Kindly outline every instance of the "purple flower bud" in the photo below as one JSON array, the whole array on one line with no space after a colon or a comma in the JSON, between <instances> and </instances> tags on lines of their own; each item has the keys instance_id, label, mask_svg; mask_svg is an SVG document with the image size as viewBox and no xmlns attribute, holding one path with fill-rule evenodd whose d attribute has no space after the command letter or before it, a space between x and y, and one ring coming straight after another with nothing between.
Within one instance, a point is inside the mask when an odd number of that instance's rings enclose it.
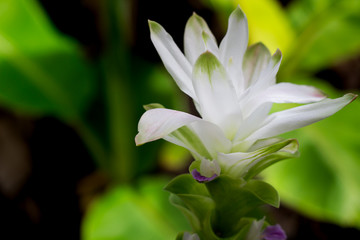
<instances>
[{"instance_id":1,"label":"purple flower bud","mask_svg":"<svg viewBox=\"0 0 360 240\"><path fill-rule=\"evenodd\" d=\"M264 231L262 237L266 240L286 240L287 237L286 234L279 224L277 224L273 226L268 226Z\"/></svg>"},{"instance_id":2,"label":"purple flower bud","mask_svg":"<svg viewBox=\"0 0 360 240\"><path fill-rule=\"evenodd\" d=\"M211 177L208 177L202 176L195 168L191 173L194 179L201 183L206 182L208 182L216 178L218 175L214 173Z\"/></svg>"}]
</instances>

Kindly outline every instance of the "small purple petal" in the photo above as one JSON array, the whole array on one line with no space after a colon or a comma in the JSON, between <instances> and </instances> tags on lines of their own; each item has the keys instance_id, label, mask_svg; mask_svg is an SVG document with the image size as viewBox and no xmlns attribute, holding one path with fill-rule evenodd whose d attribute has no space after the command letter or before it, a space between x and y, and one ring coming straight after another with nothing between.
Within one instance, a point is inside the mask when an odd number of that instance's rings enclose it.
<instances>
[{"instance_id":1,"label":"small purple petal","mask_svg":"<svg viewBox=\"0 0 360 240\"><path fill-rule=\"evenodd\" d=\"M201 183L206 182L208 182L214 179L219 175L216 174L212 175L214 176L208 177L202 176L195 168L191 173L194 179Z\"/></svg>"},{"instance_id":2,"label":"small purple petal","mask_svg":"<svg viewBox=\"0 0 360 240\"><path fill-rule=\"evenodd\" d=\"M277 224L273 226L268 226L264 231L262 237L266 240L286 240L287 237L286 234L279 224Z\"/></svg>"}]
</instances>

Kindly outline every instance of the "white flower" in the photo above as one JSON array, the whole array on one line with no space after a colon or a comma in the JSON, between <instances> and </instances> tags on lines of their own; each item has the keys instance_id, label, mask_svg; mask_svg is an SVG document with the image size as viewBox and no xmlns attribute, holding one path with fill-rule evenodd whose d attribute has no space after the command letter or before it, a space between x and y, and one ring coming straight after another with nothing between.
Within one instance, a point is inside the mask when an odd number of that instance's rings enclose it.
<instances>
[{"instance_id":1,"label":"white flower","mask_svg":"<svg viewBox=\"0 0 360 240\"><path fill-rule=\"evenodd\" d=\"M272 137L313 123L330 116L352 101L357 95L348 94L336 99L328 99L320 91L313 87L288 83L276 83L276 75L279 68L282 56L278 49L272 56L266 47L260 43L251 46L247 49L248 39L247 19L239 6L230 16L226 35L219 46L205 21L194 13L186 24L184 40L185 57L171 37L158 23L149 21L152 41L166 68L182 91L192 98L201 118L179 111L162 108L149 109L140 119L138 128L139 132L135 139L137 145L162 138L166 140L189 149L197 160L208 159L220 162L221 172L241 178L256 165L260 168L264 162L260 159L267 158L266 162L275 161L273 156L282 157L296 153L298 144L293 140L280 140ZM282 111L269 114L273 103L300 103L305 105Z\"/></svg>"}]
</instances>

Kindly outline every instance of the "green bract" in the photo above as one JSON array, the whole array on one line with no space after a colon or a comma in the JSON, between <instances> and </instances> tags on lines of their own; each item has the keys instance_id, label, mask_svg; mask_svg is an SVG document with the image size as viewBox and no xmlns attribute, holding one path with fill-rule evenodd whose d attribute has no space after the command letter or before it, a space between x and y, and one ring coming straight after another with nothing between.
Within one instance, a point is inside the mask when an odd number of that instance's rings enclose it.
<instances>
[{"instance_id":1,"label":"green bract","mask_svg":"<svg viewBox=\"0 0 360 240\"><path fill-rule=\"evenodd\" d=\"M279 197L276 190L270 185L260 180L251 180L247 182L240 179L233 179L225 176L221 176L212 181L205 184L198 183L190 174L185 174L177 177L170 182L164 189L172 193L170 200L175 206L179 208L188 219L194 230L201 239L211 240L228 239L246 239L249 230L255 220L252 216L252 212L257 208L265 204L269 204L275 207L279 206ZM261 231L263 225L263 220L259 227ZM247 239L255 240L255 238L249 238Z\"/></svg>"}]
</instances>

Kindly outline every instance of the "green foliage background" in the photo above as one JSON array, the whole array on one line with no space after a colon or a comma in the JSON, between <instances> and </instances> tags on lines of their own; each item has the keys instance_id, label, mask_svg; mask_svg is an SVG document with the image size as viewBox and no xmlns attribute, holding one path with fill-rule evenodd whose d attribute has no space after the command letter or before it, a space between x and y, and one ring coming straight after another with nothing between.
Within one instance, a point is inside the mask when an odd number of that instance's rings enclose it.
<instances>
[{"instance_id":1,"label":"green foliage background","mask_svg":"<svg viewBox=\"0 0 360 240\"><path fill-rule=\"evenodd\" d=\"M91 61L86 57L80 43L60 33L52 24L36 0L0 0L0 104L17 112L35 117L47 115L55 116L76 129L101 169L107 172L114 185L94 202L84 218L83 229L83 239L88 240L113 239L173 239L179 231L188 230L189 226L177 210L168 203L169 194L161 190L170 177L144 178L147 172L160 164L168 169L177 170L186 168L188 154L184 150L162 142L151 143L136 149L134 142L137 122L143 111L141 105L153 102L166 102L176 109L186 109L186 99L175 86L163 67L132 56L125 36L131 31L126 25L130 1L102 0L104 38L107 46L97 59ZM229 13L239 4L248 17L251 43L262 41L273 52L277 47L282 50L284 57L278 76L278 80L317 86L331 97L338 97L344 94L315 76L315 73L360 55L360 0L294 0L285 9L276 0L238 1L202 0L217 15L221 26L225 29ZM283 162L271 168L262 175L279 191L283 203L308 216L346 226L360 227L360 141L359 137L360 103L356 101L349 106L330 118L303 129L288 133L284 137L297 138L300 143L301 158ZM89 118L95 99L99 99L105 109L96 123ZM128 219L125 226L121 219ZM289 106L277 105L279 109Z\"/></svg>"}]
</instances>

